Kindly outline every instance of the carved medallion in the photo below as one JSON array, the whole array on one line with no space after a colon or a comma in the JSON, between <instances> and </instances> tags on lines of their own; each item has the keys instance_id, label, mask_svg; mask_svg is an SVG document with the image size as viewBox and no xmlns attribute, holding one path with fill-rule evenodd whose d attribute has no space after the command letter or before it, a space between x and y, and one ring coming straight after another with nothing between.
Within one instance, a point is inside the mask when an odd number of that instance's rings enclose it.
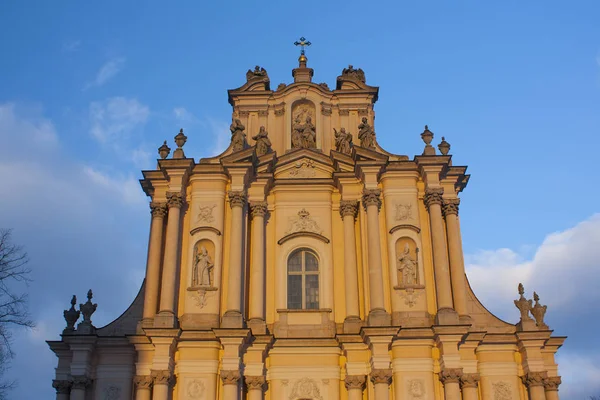
<instances>
[{"instance_id":1,"label":"carved medallion","mask_svg":"<svg viewBox=\"0 0 600 400\"><path fill-rule=\"evenodd\" d=\"M215 219L213 215L213 211L216 206L216 204L210 204L212 205L200 206L198 207L197 222L200 223L205 223L209 224L213 222L214 222Z\"/></svg>"},{"instance_id":2,"label":"carved medallion","mask_svg":"<svg viewBox=\"0 0 600 400\"><path fill-rule=\"evenodd\" d=\"M512 393L511 387L509 383L503 381L499 381L492 384L494 395L494 400L512 400Z\"/></svg>"},{"instance_id":3,"label":"carved medallion","mask_svg":"<svg viewBox=\"0 0 600 400\"><path fill-rule=\"evenodd\" d=\"M205 389L206 391L205 386L203 382L197 379L194 379L187 384L186 390L187 398L190 399L200 399L204 397Z\"/></svg>"},{"instance_id":4,"label":"carved medallion","mask_svg":"<svg viewBox=\"0 0 600 400\"><path fill-rule=\"evenodd\" d=\"M311 178L316 175L315 166L313 160L302 160L295 163L294 168L289 171L289 177L294 178Z\"/></svg>"},{"instance_id":5,"label":"carved medallion","mask_svg":"<svg viewBox=\"0 0 600 400\"><path fill-rule=\"evenodd\" d=\"M320 393L320 391L315 381L311 379L307 378L302 378L295 383L292 389L289 399L292 400L301 399L305 399L322 400L323 398Z\"/></svg>"},{"instance_id":6,"label":"carved medallion","mask_svg":"<svg viewBox=\"0 0 600 400\"><path fill-rule=\"evenodd\" d=\"M423 379L412 379L407 382L407 399L425 399L425 387Z\"/></svg>"},{"instance_id":7,"label":"carved medallion","mask_svg":"<svg viewBox=\"0 0 600 400\"><path fill-rule=\"evenodd\" d=\"M395 207L395 220L398 221L405 221L413 218L412 205L413 204L408 203L406 204L396 204Z\"/></svg>"},{"instance_id":8,"label":"carved medallion","mask_svg":"<svg viewBox=\"0 0 600 400\"><path fill-rule=\"evenodd\" d=\"M318 224L315 220L311 218L310 213L305 209L301 209L303 210L299 211L297 217L289 217L289 228L285 235L297 232L311 232L321 234L322 231Z\"/></svg>"}]
</instances>

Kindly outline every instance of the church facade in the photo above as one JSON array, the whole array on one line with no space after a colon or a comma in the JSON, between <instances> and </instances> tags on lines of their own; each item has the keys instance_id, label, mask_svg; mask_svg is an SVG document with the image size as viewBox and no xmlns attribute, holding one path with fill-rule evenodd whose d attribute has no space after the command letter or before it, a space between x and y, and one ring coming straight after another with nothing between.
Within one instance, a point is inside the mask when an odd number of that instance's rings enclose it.
<instances>
[{"instance_id":1,"label":"church facade","mask_svg":"<svg viewBox=\"0 0 600 400\"><path fill-rule=\"evenodd\" d=\"M527 298L521 285L515 303L522 317L516 325L496 318L477 300L465 276L459 217L459 195L469 181L465 166L453 166L449 144L443 139L436 149L431 143L435 135L426 127L423 132L424 152L412 158L388 153L378 145L374 127L374 108L379 88L367 85L364 72L349 65L337 79L335 88L312 82L313 73L303 52L293 73L294 83L272 87L266 70L258 67L247 72L245 85L227 92L233 111L231 144L222 155L197 161L184 155L185 135L182 130L176 137L173 155L166 142L160 148L157 169L143 172L142 189L150 197L151 221L146 276L142 289L128 310L109 325L98 329L92 324L93 294L76 310L76 298L64 315L67 325L59 341L47 342L58 358L54 385L57 400L135 399L140 400L358 400L363 399L386 400L557 400L560 378L554 356L566 338L554 336L544 321L545 307Z\"/></svg>"}]
</instances>

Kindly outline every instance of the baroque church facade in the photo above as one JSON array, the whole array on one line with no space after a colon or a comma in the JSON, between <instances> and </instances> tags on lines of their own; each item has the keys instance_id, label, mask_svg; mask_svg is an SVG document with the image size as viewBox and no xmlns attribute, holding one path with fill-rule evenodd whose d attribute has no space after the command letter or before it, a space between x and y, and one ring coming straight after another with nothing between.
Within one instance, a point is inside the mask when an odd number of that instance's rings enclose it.
<instances>
[{"instance_id":1,"label":"baroque church facade","mask_svg":"<svg viewBox=\"0 0 600 400\"><path fill-rule=\"evenodd\" d=\"M221 155L196 161L184 154L185 135L182 130L176 137L173 155L166 142L160 148L157 169L143 172L142 189L150 197L151 223L146 275L142 288L130 308L108 326L96 329L90 320L96 308L90 290L87 302L76 308L76 298L64 314L67 325L59 341L47 342L59 359L53 384L57 400L308 400L527 400L557 400L560 381L554 355L566 338L554 336L544 321L545 307L526 298L521 285L515 303L522 318L515 324L497 319L477 300L465 276L459 217L459 195L469 181L465 166L453 166L449 145L443 138L437 149L431 144L434 134L426 127L421 136L425 144L423 153L412 158L387 152L378 145L374 127L374 105L378 98L378 87L367 85L364 72L349 65L337 79L335 88L312 82L313 72L303 51L291 83L271 88L267 71L258 67L247 72L245 85L227 92L233 113L231 145Z\"/></svg>"}]
</instances>

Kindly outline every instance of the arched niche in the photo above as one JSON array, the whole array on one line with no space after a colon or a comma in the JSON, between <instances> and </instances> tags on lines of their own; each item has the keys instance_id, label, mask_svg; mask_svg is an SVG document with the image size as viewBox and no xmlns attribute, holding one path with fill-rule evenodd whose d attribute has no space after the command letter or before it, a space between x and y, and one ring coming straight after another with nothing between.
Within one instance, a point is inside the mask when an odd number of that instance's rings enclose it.
<instances>
[{"instance_id":1,"label":"arched niche","mask_svg":"<svg viewBox=\"0 0 600 400\"><path fill-rule=\"evenodd\" d=\"M302 148L310 148L315 149L320 148L321 138L319 132L319 123L315 103L306 99L302 99L294 102L291 107L290 135L288 145L291 149Z\"/></svg>"},{"instance_id":2,"label":"arched niche","mask_svg":"<svg viewBox=\"0 0 600 400\"><path fill-rule=\"evenodd\" d=\"M206 289L216 289L215 278L215 245L210 239L202 238L195 243L191 260L191 268L189 269L188 286L192 289L197 289L201 288Z\"/></svg>"},{"instance_id":3,"label":"arched niche","mask_svg":"<svg viewBox=\"0 0 600 400\"><path fill-rule=\"evenodd\" d=\"M420 250L415 240L407 236L402 236L395 241L395 264L397 288L415 288L422 287L422 272Z\"/></svg>"}]
</instances>

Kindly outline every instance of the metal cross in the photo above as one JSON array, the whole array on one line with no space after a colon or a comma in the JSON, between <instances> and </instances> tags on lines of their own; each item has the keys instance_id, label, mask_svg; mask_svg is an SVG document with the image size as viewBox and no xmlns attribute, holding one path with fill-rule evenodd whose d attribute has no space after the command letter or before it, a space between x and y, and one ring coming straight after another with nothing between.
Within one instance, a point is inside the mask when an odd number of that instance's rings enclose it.
<instances>
[{"instance_id":1,"label":"metal cross","mask_svg":"<svg viewBox=\"0 0 600 400\"><path fill-rule=\"evenodd\" d=\"M305 55L305 46L310 46L311 44L311 42L306 40L305 37L301 37L299 40L299 41L294 42L294 45L297 46L301 46L301 55Z\"/></svg>"}]
</instances>

